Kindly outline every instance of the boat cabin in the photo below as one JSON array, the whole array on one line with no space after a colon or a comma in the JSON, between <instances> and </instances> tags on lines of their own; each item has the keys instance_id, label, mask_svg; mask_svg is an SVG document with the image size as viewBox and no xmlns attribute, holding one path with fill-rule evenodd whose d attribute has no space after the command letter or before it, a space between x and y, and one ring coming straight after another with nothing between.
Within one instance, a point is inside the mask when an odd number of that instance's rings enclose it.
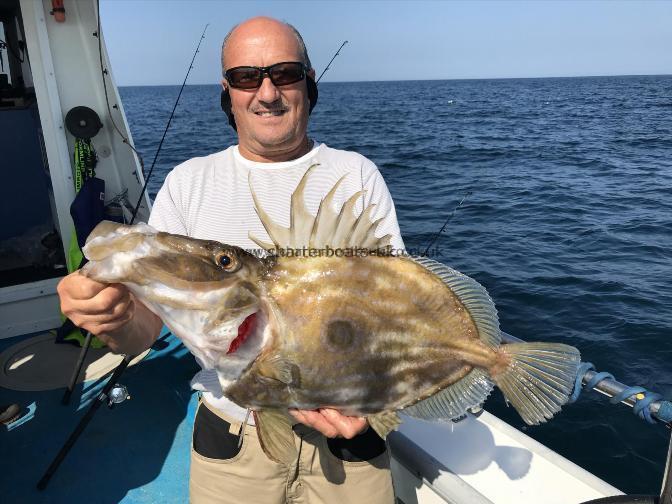
<instances>
[{"instance_id":1,"label":"boat cabin","mask_svg":"<svg viewBox=\"0 0 672 504\"><path fill-rule=\"evenodd\" d=\"M89 131L96 116L100 120L99 131L90 139L95 176L105 182L103 199L108 217L120 220L129 218L142 190L143 176L138 160L129 145L133 143L116 87L113 80L104 44L97 34L97 15L94 2L68 2L66 13L53 13L51 1L17 0L0 0L0 167L3 177L0 192L0 338L8 337L55 328L62 323L55 289L59 279L68 273L68 261L73 262L77 247L71 240L74 227L69 209L78 189L75 157L77 140L65 123L68 112L89 109L95 116L72 114L80 130ZM143 196L138 218L146 221L150 208L149 197Z\"/></svg>"}]
</instances>

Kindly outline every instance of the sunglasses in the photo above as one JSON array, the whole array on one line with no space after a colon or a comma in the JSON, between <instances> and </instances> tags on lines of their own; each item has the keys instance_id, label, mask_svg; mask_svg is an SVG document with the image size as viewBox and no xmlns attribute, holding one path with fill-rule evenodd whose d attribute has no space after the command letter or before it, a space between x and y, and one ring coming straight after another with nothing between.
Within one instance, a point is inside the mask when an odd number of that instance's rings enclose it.
<instances>
[{"instance_id":1,"label":"sunglasses","mask_svg":"<svg viewBox=\"0 0 672 504\"><path fill-rule=\"evenodd\" d=\"M292 84L302 80L306 77L307 68L302 62L281 62L266 67L242 66L229 69L225 73L226 80L232 88L243 89L255 89L260 87L266 74L275 86L282 86Z\"/></svg>"}]
</instances>

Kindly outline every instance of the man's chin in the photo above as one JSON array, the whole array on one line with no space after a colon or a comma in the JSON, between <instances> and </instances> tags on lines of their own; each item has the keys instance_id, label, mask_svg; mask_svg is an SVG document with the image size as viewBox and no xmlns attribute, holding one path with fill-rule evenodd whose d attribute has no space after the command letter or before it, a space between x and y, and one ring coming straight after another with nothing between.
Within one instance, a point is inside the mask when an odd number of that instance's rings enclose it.
<instances>
[{"instance_id":1,"label":"man's chin","mask_svg":"<svg viewBox=\"0 0 672 504\"><path fill-rule=\"evenodd\" d=\"M296 138L292 133L286 132L275 132L267 135L260 135L253 137L257 144L266 150L273 151L290 147L296 143Z\"/></svg>"}]
</instances>

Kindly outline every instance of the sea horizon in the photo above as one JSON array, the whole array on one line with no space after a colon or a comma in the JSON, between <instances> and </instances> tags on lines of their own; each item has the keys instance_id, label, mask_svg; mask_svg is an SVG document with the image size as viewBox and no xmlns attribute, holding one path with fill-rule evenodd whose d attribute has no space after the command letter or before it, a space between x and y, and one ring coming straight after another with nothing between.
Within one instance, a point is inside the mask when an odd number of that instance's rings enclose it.
<instances>
[{"instance_id":1,"label":"sea horizon","mask_svg":"<svg viewBox=\"0 0 672 504\"><path fill-rule=\"evenodd\" d=\"M592 75L568 76L541 76L519 77L480 77L417 79L370 80L346 80L342 81L328 80L322 81L323 84L339 84L354 83L358 84L371 83L419 82L440 82L449 81L453 82L476 81L507 81L530 80L561 79L630 78L637 78L646 77L661 78L672 77L672 72L665 74L626 74ZM126 88L135 87L162 87L181 86L182 82L171 84L116 84L120 87ZM187 83L186 86L203 86L218 85L218 82L210 83Z\"/></svg>"}]
</instances>

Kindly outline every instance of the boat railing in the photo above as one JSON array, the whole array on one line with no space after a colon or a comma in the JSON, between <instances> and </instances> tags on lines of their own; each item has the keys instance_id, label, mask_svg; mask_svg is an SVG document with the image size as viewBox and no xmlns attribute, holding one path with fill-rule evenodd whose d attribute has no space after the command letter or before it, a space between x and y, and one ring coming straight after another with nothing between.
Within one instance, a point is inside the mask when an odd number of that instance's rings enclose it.
<instances>
[{"instance_id":1,"label":"boat railing","mask_svg":"<svg viewBox=\"0 0 672 504\"><path fill-rule=\"evenodd\" d=\"M672 402L663 399L663 396L640 386L631 387L616 380L611 373L596 371L592 363L584 362L579 368L573 393L570 402L575 402L581 391L585 389L593 390L609 397L612 404L622 403L633 408L635 413L641 418L651 423L659 422L665 424L668 428L672 427ZM503 343L518 343L524 341L503 331L502 338Z\"/></svg>"}]
</instances>

